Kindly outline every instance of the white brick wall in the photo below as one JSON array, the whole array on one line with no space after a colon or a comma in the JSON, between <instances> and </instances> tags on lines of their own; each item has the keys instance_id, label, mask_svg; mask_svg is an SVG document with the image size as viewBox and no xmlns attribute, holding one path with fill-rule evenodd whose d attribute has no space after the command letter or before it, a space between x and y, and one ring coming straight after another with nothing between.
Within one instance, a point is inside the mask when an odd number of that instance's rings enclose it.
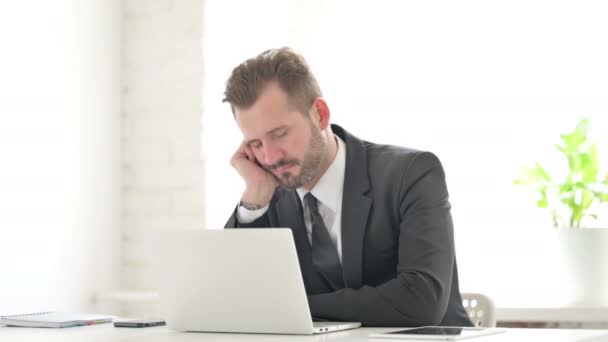
<instances>
[{"instance_id":1,"label":"white brick wall","mask_svg":"<svg viewBox=\"0 0 608 342\"><path fill-rule=\"evenodd\" d=\"M59 0L55 1L4 1L0 2L0 236L0 315L34 312L48 309L79 312L98 312L92 303L98 293L112 290L119 286L120 216L120 190L121 174L119 141L121 105L120 89L122 0Z\"/></svg>"},{"instance_id":2,"label":"white brick wall","mask_svg":"<svg viewBox=\"0 0 608 342\"><path fill-rule=\"evenodd\" d=\"M122 277L123 290L151 290L150 271L145 256L150 251L145 242L145 231L156 228L189 227L201 227L204 221L203 166L201 147L202 93L202 56L203 0L124 0L123 67L123 131L122 136L123 152L122 163L123 179L122 192L124 200L122 217L123 235ZM124 309L123 313L136 315L134 307Z\"/></svg>"}]
</instances>

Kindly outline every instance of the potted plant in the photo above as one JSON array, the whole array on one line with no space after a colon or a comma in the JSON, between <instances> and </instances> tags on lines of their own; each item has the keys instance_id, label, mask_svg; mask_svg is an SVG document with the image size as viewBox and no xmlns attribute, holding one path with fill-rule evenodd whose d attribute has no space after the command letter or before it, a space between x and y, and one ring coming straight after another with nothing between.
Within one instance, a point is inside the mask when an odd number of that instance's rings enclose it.
<instances>
[{"instance_id":1,"label":"potted plant","mask_svg":"<svg viewBox=\"0 0 608 342\"><path fill-rule=\"evenodd\" d=\"M523 167L518 178L514 183L534 190L539 196L536 202L537 207L548 210L560 240L560 249L569 281L569 302L574 305L589 306L608 306L608 228L591 228L591 222L599 217L600 210L604 210L604 215L608 215L605 204L608 200L608 171L604 175L600 171L600 162L597 144L588 142L588 136L590 123L589 119L583 118L572 132L561 135L561 142L554 147L567 159L568 171L565 177L559 180L537 161L532 167Z\"/></svg>"}]
</instances>

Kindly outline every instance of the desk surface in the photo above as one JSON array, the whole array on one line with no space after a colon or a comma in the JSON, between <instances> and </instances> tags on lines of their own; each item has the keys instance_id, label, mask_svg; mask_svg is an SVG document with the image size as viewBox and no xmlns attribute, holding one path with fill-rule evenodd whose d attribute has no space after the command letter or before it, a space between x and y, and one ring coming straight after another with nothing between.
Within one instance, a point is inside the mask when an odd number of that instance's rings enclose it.
<instances>
[{"instance_id":1,"label":"desk surface","mask_svg":"<svg viewBox=\"0 0 608 342\"><path fill-rule=\"evenodd\" d=\"M182 333L173 331L165 327L141 328L115 328L110 324L102 324L102 325L88 326L60 329L45 329L0 327L0 341L23 342L32 342L36 341L55 342L59 341L92 342L100 341L109 342L139 342L200 341L278 341L318 342L323 341L351 341L355 342L380 341L385 342L397 340L378 339L370 340L367 336L371 333L390 331L395 328L366 328L309 336L238 334L197 333ZM550 329L508 329L505 333L481 337L465 341L503 342L512 341L524 342L533 341L570 342L576 341L593 342L603 342L608 341L608 330L572 330Z\"/></svg>"},{"instance_id":2,"label":"desk surface","mask_svg":"<svg viewBox=\"0 0 608 342\"><path fill-rule=\"evenodd\" d=\"M496 317L498 322L603 322L608 322L608 307L583 307L579 308L575 307L557 307L553 308L496 308Z\"/></svg>"},{"instance_id":3,"label":"desk surface","mask_svg":"<svg viewBox=\"0 0 608 342\"><path fill-rule=\"evenodd\" d=\"M600 323L608 322L608 307L556 307L496 307L496 317L498 322L602 322ZM152 304L158 302L158 293L154 291L114 291L100 294L98 300L109 302L114 302L126 304L134 303L139 304Z\"/></svg>"}]
</instances>

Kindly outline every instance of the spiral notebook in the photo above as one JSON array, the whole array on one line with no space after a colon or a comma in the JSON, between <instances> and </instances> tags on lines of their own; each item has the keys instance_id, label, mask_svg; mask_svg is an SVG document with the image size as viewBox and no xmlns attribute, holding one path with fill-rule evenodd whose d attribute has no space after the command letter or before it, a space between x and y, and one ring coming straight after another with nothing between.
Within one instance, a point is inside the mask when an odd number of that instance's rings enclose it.
<instances>
[{"instance_id":1,"label":"spiral notebook","mask_svg":"<svg viewBox=\"0 0 608 342\"><path fill-rule=\"evenodd\" d=\"M108 316L76 313L56 312L43 312L39 313L36 313L20 315L0 316L0 325L23 327L56 328L61 328L97 324L112 322L112 317Z\"/></svg>"}]
</instances>

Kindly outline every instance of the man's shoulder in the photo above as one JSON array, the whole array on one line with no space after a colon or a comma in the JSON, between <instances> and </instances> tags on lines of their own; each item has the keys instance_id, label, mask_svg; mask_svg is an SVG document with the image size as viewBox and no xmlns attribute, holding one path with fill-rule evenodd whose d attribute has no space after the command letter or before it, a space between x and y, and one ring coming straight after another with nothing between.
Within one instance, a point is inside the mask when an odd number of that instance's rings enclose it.
<instances>
[{"instance_id":1,"label":"man's shoulder","mask_svg":"<svg viewBox=\"0 0 608 342\"><path fill-rule=\"evenodd\" d=\"M332 125L333 131L347 143L347 155L350 147L363 152L369 163L403 163L407 164L419 159L423 161L427 160L434 162L438 162L437 156L431 152L409 147L387 144L376 143L361 139L350 133L338 125ZM358 157L360 152L355 153Z\"/></svg>"},{"instance_id":2,"label":"man's shoulder","mask_svg":"<svg viewBox=\"0 0 608 342\"><path fill-rule=\"evenodd\" d=\"M433 152L407 147L388 144L384 144L372 142L358 138L337 125L332 125L332 129L346 142L347 164L347 168L358 168L365 167L367 177L375 181L381 180L391 182L396 178L405 179L403 175L409 175L416 177L420 174L434 168L442 169L439 159Z\"/></svg>"},{"instance_id":3,"label":"man's shoulder","mask_svg":"<svg viewBox=\"0 0 608 342\"><path fill-rule=\"evenodd\" d=\"M407 147L395 145L374 143L375 142L364 141L364 145L368 154L371 155L376 155L381 158L388 158L396 156L410 158L414 157L415 155L424 151L418 149Z\"/></svg>"},{"instance_id":4,"label":"man's shoulder","mask_svg":"<svg viewBox=\"0 0 608 342\"><path fill-rule=\"evenodd\" d=\"M432 152L413 148L394 145L373 143L372 142L364 141L365 150L370 164L375 164L388 166L395 165L407 166L415 162L417 164L434 164L439 163L439 158Z\"/></svg>"}]
</instances>

